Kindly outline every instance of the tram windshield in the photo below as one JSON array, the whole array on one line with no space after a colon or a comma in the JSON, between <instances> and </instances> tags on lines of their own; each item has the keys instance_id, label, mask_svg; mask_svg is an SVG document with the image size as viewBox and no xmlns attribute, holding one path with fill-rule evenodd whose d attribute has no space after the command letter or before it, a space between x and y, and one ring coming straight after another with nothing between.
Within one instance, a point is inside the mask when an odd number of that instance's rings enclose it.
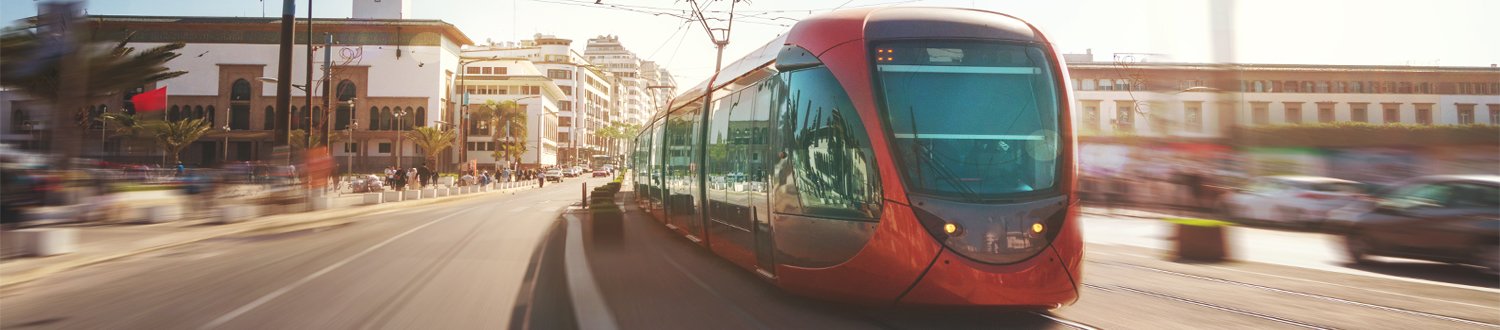
<instances>
[{"instance_id":1,"label":"tram windshield","mask_svg":"<svg viewBox=\"0 0 1500 330\"><path fill-rule=\"evenodd\" d=\"M1058 169L1059 93L1054 74L1044 48L1032 45L969 41L914 41L878 44L873 51L882 100L883 112L889 125L904 178L911 192L973 200L988 200L1047 190L1054 186Z\"/></svg>"}]
</instances>

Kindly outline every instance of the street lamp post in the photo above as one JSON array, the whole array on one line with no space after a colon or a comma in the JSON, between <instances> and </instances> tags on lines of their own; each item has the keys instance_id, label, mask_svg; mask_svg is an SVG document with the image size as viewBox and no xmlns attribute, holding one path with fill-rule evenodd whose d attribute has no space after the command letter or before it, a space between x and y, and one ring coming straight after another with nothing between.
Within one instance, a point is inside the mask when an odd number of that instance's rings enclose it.
<instances>
[{"instance_id":1,"label":"street lamp post","mask_svg":"<svg viewBox=\"0 0 1500 330\"><path fill-rule=\"evenodd\" d=\"M346 141L353 141L352 136L352 131L358 128L358 124L357 120L351 119L350 123L346 128ZM347 169L346 173L353 173L352 164L353 154L359 150L357 148L353 150L346 150L346 157Z\"/></svg>"},{"instance_id":2,"label":"street lamp post","mask_svg":"<svg viewBox=\"0 0 1500 330\"><path fill-rule=\"evenodd\" d=\"M225 131L223 154L223 162L228 163L229 133L231 129L230 125L226 123L226 124L221 127Z\"/></svg>"},{"instance_id":3,"label":"street lamp post","mask_svg":"<svg viewBox=\"0 0 1500 330\"><path fill-rule=\"evenodd\" d=\"M407 114L403 109L392 114L396 117L396 144L393 148L394 163L397 168L400 168L402 145L402 127L404 123L402 117Z\"/></svg>"}]
</instances>

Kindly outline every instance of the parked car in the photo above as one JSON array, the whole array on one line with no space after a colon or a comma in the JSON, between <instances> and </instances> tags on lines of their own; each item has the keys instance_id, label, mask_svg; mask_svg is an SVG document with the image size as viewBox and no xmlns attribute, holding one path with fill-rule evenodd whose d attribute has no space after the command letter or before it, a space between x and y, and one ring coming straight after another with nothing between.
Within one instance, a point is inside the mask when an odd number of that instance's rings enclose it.
<instances>
[{"instance_id":1,"label":"parked car","mask_svg":"<svg viewBox=\"0 0 1500 330\"><path fill-rule=\"evenodd\" d=\"M1346 252L1353 261L1363 263L1372 255L1390 256L1482 266L1489 273L1500 274L1500 176L1490 175L1449 176L1422 177L1399 183L1384 191L1369 203L1342 211L1365 210L1352 215L1344 239Z\"/></svg>"},{"instance_id":2,"label":"parked car","mask_svg":"<svg viewBox=\"0 0 1500 330\"><path fill-rule=\"evenodd\" d=\"M592 172L592 177L607 177L609 176L609 172L603 169L597 169Z\"/></svg>"},{"instance_id":3,"label":"parked car","mask_svg":"<svg viewBox=\"0 0 1500 330\"><path fill-rule=\"evenodd\" d=\"M354 178L350 183L352 190L352 192L357 193L376 192L383 191L385 183L379 176L373 175L365 175Z\"/></svg>"},{"instance_id":4,"label":"parked car","mask_svg":"<svg viewBox=\"0 0 1500 330\"><path fill-rule=\"evenodd\" d=\"M547 181L551 181L560 182L563 180L563 172L560 170L555 169L551 170L544 171L544 176Z\"/></svg>"},{"instance_id":5,"label":"parked car","mask_svg":"<svg viewBox=\"0 0 1500 330\"><path fill-rule=\"evenodd\" d=\"M1319 221L1325 219L1330 211L1360 199L1365 195L1364 187L1358 182L1333 178L1309 176L1266 176L1252 179L1247 187L1238 190L1225 199L1224 211L1232 218L1305 225L1317 225Z\"/></svg>"}]
</instances>

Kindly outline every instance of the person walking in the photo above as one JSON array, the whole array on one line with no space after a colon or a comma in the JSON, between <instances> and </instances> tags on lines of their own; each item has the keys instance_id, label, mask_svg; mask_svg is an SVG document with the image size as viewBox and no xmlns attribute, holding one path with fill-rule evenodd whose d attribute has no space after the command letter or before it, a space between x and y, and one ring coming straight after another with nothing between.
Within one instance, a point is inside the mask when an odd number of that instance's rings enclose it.
<instances>
[{"instance_id":1,"label":"person walking","mask_svg":"<svg viewBox=\"0 0 1500 330\"><path fill-rule=\"evenodd\" d=\"M540 188L544 186L546 180L545 175L536 175L536 179L538 180L538 188Z\"/></svg>"}]
</instances>

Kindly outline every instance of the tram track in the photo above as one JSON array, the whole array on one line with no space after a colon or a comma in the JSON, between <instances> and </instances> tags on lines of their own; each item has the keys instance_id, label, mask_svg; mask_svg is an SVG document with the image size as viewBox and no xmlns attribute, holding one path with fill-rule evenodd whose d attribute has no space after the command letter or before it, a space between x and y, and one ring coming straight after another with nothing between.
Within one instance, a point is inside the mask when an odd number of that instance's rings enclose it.
<instances>
[{"instance_id":1,"label":"tram track","mask_svg":"<svg viewBox=\"0 0 1500 330\"><path fill-rule=\"evenodd\" d=\"M1103 265L1128 268L1197 280L1224 284L1276 293L1315 299L1328 302L1432 319L1474 326L1493 328L1500 328L1499 324L1415 310L1406 308L1388 306L1357 301L1313 293L1285 289L1239 281L1207 276L1197 275L1130 263L1090 261ZM1112 288L1131 292L1152 295L1152 292L1117 285ZM1111 288L1089 284L1084 286L1107 291L1113 291ZM1213 305L1199 302L1194 303L1189 299L1177 297L1187 303ZM1158 293L1154 293L1160 297L1170 299L1175 296Z\"/></svg>"}]
</instances>

